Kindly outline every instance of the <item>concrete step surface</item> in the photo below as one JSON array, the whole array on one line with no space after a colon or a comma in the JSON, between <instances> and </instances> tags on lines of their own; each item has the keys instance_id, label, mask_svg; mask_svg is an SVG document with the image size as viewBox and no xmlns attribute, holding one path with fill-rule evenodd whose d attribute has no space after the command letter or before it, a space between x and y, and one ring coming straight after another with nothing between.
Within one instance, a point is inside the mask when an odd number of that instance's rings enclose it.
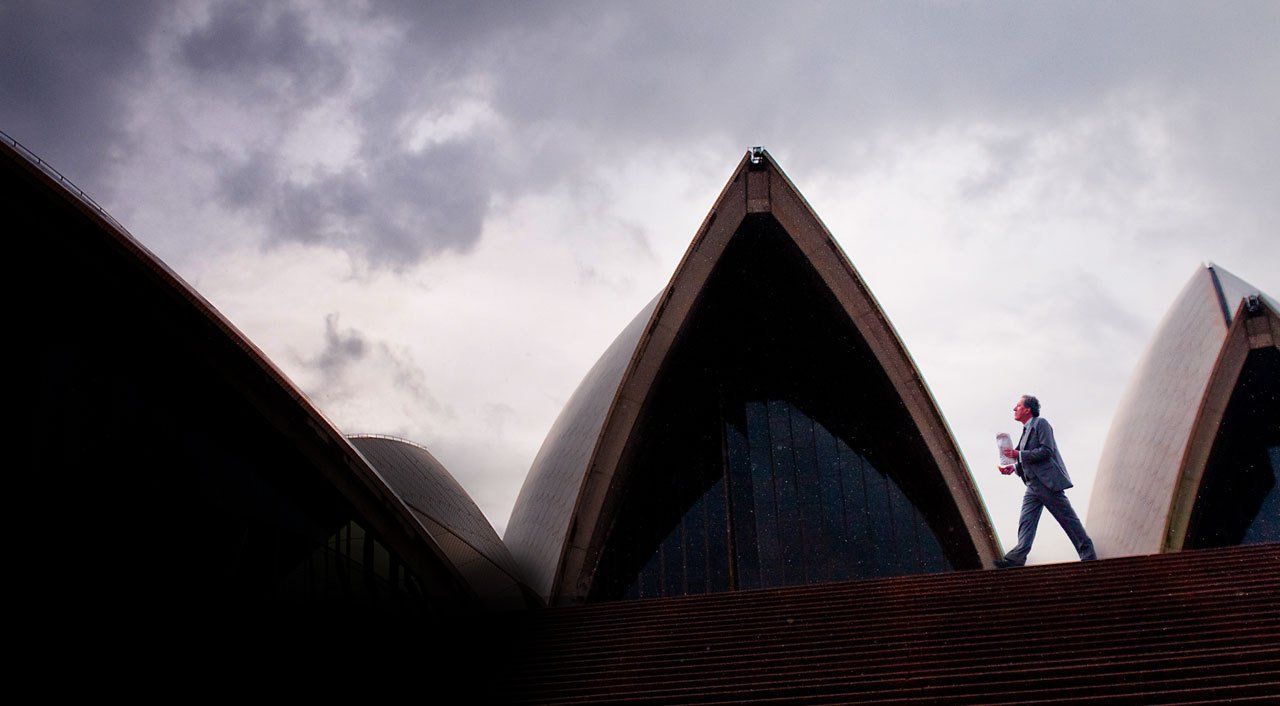
<instances>
[{"instance_id":1,"label":"concrete step surface","mask_svg":"<svg viewBox=\"0 0 1280 706\"><path fill-rule=\"evenodd\" d=\"M932 703L940 704L1165 703L1280 702L1280 543L1096 561L891 578L676 598L617 602L533 611L502 628L494 656L499 668L491 699L503 703L555 704Z\"/></svg>"}]
</instances>

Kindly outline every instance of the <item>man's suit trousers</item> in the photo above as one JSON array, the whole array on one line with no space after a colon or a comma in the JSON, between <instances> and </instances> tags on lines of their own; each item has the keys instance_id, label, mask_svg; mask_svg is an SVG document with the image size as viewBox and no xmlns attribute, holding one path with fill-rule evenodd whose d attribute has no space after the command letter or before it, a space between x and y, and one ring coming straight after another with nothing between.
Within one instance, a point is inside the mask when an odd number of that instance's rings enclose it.
<instances>
[{"instance_id":1,"label":"man's suit trousers","mask_svg":"<svg viewBox=\"0 0 1280 706\"><path fill-rule=\"evenodd\" d=\"M1033 477L1027 485L1022 506L1019 524L1017 545L1005 555L1005 559L1016 565L1024 564L1035 537L1039 520L1043 509L1047 508L1065 531L1082 560L1097 559L1093 544L1063 490L1050 490Z\"/></svg>"}]
</instances>

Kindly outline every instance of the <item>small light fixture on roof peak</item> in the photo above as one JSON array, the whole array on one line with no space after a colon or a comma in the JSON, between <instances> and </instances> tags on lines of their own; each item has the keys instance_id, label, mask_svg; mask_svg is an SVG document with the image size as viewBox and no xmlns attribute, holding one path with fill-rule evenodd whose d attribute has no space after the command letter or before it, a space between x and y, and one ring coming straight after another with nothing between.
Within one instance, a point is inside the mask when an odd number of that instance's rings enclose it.
<instances>
[{"instance_id":1,"label":"small light fixture on roof peak","mask_svg":"<svg viewBox=\"0 0 1280 706\"><path fill-rule=\"evenodd\" d=\"M765 151L764 146L753 146L750 151L750 163L758 165L762 162Z\"/></svg>"}]
</instances>

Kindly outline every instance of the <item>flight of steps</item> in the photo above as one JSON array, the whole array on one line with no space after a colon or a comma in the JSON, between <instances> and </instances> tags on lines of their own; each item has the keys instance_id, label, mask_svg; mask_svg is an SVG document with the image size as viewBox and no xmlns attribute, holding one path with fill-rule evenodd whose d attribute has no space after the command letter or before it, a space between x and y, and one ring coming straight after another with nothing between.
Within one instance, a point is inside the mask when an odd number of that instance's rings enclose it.
<instances>
[{"instance_id":1,"label":"flight of steps","mask_svg":"<svg viewBox=\"0 0 1280 706\"><path fill-rule=\"evenodd\" d=\"M623 602L535 611L506 633L496 700L510 703L777 703L796 704L863 703L1217 703L1227 700L1280 702L1280 543L1002 570L972 571L681 598Z\"/></svg>"}]
</instances>

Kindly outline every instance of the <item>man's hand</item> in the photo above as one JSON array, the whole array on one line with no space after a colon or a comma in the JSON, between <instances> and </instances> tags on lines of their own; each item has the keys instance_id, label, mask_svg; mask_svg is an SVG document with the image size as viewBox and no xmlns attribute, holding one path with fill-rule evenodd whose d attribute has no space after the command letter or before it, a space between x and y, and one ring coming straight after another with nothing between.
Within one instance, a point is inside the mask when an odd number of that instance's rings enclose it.
<instances>
[{"instance_id":1,"label":"man's hand","mask_svg":"<svg viewBox=\"0 0 1280 706\"><path fill-rule=\"evenodd\" d=\"M1016 467L1012 465L1006 466L998 466L998 470L1001 474L1005 475L1009 475L1013 473Z\"/></svg>"},{"instance_id":2,"label":"man's hand","mask_svg":"<svg viewBox=\"0 0 1280 706\"><path fill-rule=\"evenodd\" d=\"M1018 457L1018 451L1012 448L1002 449L1002 455L1007 458L1016 460Z\"/></svg>"}]
</instances>

